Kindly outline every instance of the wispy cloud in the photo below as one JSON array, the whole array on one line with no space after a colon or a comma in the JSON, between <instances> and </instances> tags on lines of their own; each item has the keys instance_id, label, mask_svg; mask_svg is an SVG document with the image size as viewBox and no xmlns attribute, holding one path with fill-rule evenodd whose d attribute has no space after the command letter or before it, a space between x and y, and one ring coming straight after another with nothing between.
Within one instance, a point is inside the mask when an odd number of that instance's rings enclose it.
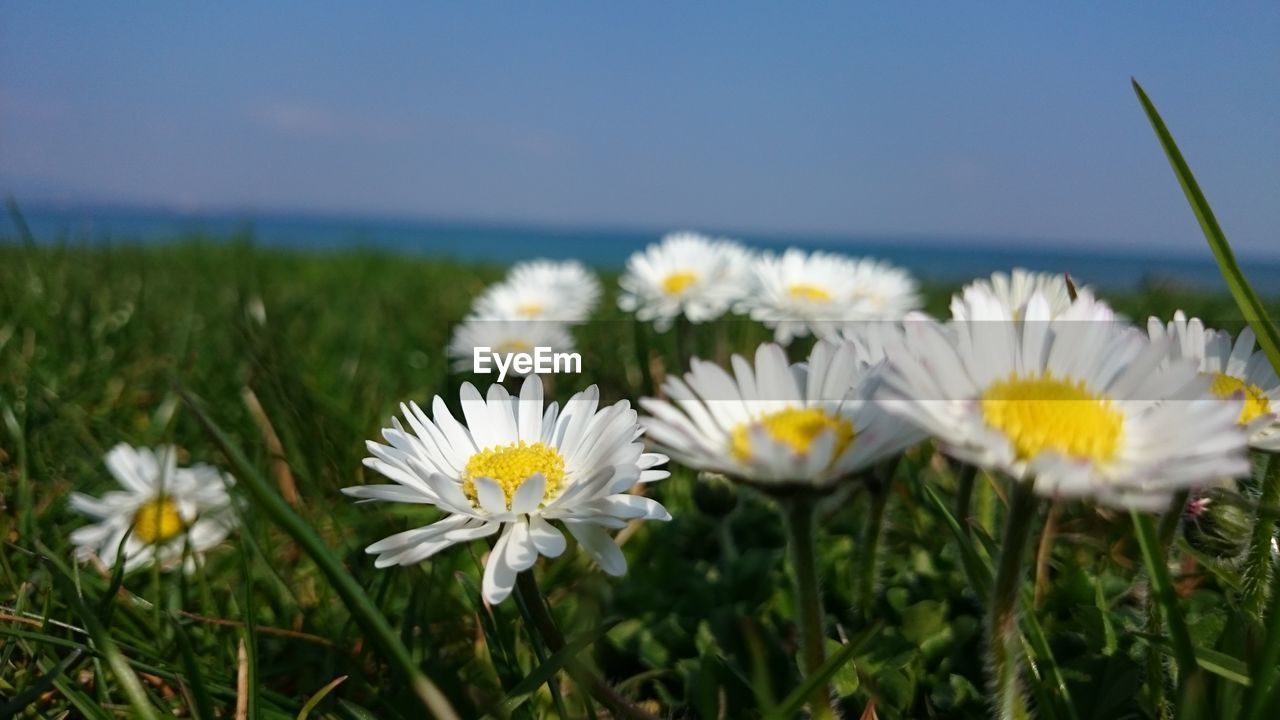
<instances>
[{"instance_id":1,"label":"wispy cloud","mask_svg":"<svg viewBox=\"0 0 1280 720\"><path fill-rule=\"evenodd\" d=\"M261 127L280 133L326 139L345 138L379 141L390 141L403 139L410 132L410 124L398 118L386 116L377 116L337 110L310 103L291 100L275 100L251 106L248 111L249 118Z\"/></svg>"}]
</instances>

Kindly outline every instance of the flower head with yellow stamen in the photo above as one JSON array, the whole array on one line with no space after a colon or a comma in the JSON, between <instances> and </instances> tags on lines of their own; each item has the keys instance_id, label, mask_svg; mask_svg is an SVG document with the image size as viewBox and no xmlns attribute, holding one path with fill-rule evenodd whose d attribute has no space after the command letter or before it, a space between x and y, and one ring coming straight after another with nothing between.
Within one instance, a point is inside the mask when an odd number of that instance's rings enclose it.
<instances>
[{"instance_id":1,"label":"flower head with yellow stamen","mask_svg":"<svg viewBox=\"0 0 1280 720\"><path fill-rule=\"evenodd\" d=\"M774 329L776 342L787 346L794 338L812 334L832 340L856 324L876 321L898 321L921 304L916 284L908 273L886 263L868 259L855 259L827 252L806 253L797 249L789 249L780 255L761 256L753 264L753 288L738 305L738 310Z\"/></svg>"},{"instance_id":2,"label":"flower head with yellow stamen","mask_svg":"<svg viewBox=\"0 0 1280 720\"><path fill-rule=\"evenodd\" d=\"M819 341L805 363L789 364L781 347L770 342L757 348L754 365L738 355L732 359L732 374L714 364L695 359L685 377L668 377L664 387L666 399L643 398L640 405L650 414L643 421L653 442L668 455L695 469L717 472L768 490L794 486L829 487L922 439L921 433L883 410L871 397L879 383L885 358L868 353L866 343Z\"/></svg>"},{"instance_id":3,"label":"flower head with yellow stamen","mask_svg":"<svg viewBox=\"0 0 1280 720\"><path fill-rule=\"evenodd\" d=\"M585 322L598 303L601 293L600 282L593 272L577 261L565 261L535 260L514 265L503 281L488 287L474 302L471 317L486 320L546 321L575 324Z\"/></svg>"},{"instance_id":4,"label":"flower head with yellow stamen","mask_svg":"<svg viewBox=\"0 0 1280 720\"><path fill-rule=\"evenodd\" d=\"M70 498L70 507L96 521L73 531L70 537L80 561L97 558L108 568L122 561L126 573L157 563L165 571L181 566L190 571L197 567L206 552L222 542L235 527L236 522L227 488L235 481L206 464L183 468L176 465L177 449L168 446L152 449L119 444L106 454L105 465L122 489L106 492L100 498L74 492Z\"/></svg>"},{"instance_id":5,"label":"flower head with yellow stamen","mask_svg":"<svg viewBox=\"0 0 1280 720\"><path fill-rule=\"evenodd\" d=\"M1050 301L1036 290L1022 303L1010 303L979 287L973 286L956 300L963 305L949 324L924 319L905 323L899 347L887 349L892 362L884 393L891 409L939 440L944 451L962 461L1034 483L1035 492L1051 497L1089 498L1111 506L1156 510L1165 508L1174 492L1248 472L1243 434L1235 422L1243 403L1218 401L1210 391L1210 378L1198 375L1192 362L1166 360L1168 341L1152 342L1135 328L1115 319L1109 308L1083 289L1076 300L1054 312Z\"/></svg>"},{"instance_id":6,"label":"flower head with yellow stamen","mask_svg":"<svg viewBox=\"0 0 1280 720\"><path fill-rule=\"evenodd\" d=\"M498 535L485 567L482 588L485 599L496 604L510 595L518 572L529 569L540 555L556 557L566 549L566 540L555 522L571 533L582 547L609 575L623 575L627 561L606 530L623 528L631 520L670 518L663 506L639 493L636 488L669 475L658 467L667 461L664 455L644 452L635 412L625 400L600 409L598 391L594 386L569 398L562 411L556 402L544 406L542 381L530 375L515 398L500 384L491 385L485 397L468 382L459 391L465 424L456 420L441 398L435 397L430 416L413 402L400 406L406 425L396 418L382 433L388 445L370 441L366 466L391 480L391 484L345 487L345 494L363 500L433 505L448 514L440 521L396 534L368 546L377 567L416 564L457 543Z\"/></svg>"},{"instance_id":7,"label":"flower head with yellow stamen","mask_svg":"<svg viewBox=\"0 0 1280 720\"><path fill-rule=\"evenodd\" d=\"M1280 452L1280 380L1263 352L1256 349L1256 338L1247 326L1233 343L1230 333L1205 327L1201 319L1188 317L1180 310L1167 325L1154 316L1148 320L1148 331L1153 340L1168 341L1170 360L1187 360L1195 363L1199 371L1208 378L1212 395L1225 401L1240 401L1242 406L1236 422L1248 433L1250 447L1270 452Z\"/></svg>"},{"instance_id":8,"label":"flower head with yellow stamen","mask_svg":"<svg viewBox=\"0 0 1280 720\"><path fill-rule=\"evenodd\" d=\"M632 255L619 282L621 289L618 301L619 309L635 313L639 320L653 323L659 331L669 330L676 318L683 316L693 323L708 322L721 316L749 290L749 253L737 243L726 239L715 239L695 233L680 232L667 235L660 241Z\"/></svg>"}]
</instances>

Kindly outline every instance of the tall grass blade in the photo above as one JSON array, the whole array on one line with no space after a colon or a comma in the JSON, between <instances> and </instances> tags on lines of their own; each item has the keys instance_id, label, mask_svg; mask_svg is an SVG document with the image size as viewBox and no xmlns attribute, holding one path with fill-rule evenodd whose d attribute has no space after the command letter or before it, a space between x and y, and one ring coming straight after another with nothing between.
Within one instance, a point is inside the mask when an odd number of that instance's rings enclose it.
<instances>
[{"instance_id":1,"label":"tall grass blade","mask_svg":"<svg viewBox=\"0 0 1280 720\"><path fill-rule=\"evenodd\" d=\"M290 507L267 480L261 476L240 450L211 419L194 396L182 389L181 396L206 431L231 462L242 487L247 489L262 512L295 540L321 571L358 623L382 651L390 665L405 679L431 715L442 720L457 720L457 713L437 685L420 670L385 618L312 528Z\"/></svg>"},{"instance_id":2,"label":"tall grass blade","mask_svg":"<svg viewBox=\"0 0 1280 720\"><path fill-rule=\"evenodd\" d=\"M1280 373L1280 332L1268 317L1263 304L1245 277L1236 260L1234 253L1211 208L1167 127L1150 99L1137 81L1132 79L1132 86L1163 148L1173 170L1191 206L1233 297L1256 336L1259 343L1274 368Z\"/></svg>"}]
</instances>

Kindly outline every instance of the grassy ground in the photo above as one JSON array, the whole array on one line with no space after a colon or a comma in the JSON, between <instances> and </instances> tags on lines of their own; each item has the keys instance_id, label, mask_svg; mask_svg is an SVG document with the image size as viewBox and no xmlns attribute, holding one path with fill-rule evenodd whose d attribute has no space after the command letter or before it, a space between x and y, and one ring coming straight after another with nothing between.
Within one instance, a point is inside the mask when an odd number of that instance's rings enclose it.
<instances>
[{"instance_id":1,"label":"grassy ground","mask_svg":"<svg viewBox=\"0 0 1280 720\"><path fill-rule=\"evenodd\" d=\"M245 503L242 531L194 575L141 573L120 579L72 566L67 535L84 521L66 507L71 489L100 494L112 484L101 458L114 443L177 444L187 460L233 464L180 396L192 393L256 471L287 499L386 618L416 664L441 687L463 717L479 717L509 698L516 717L555 716L547 686L525 680L541 663L515 601L486 609L478 597L480 543L446 552L419 567L377 571L361 549L372 541L432 518L432 513L350 503L338 488L366 481L364 439L374 438L400 401L442 395L454 405L458 381L442 356L452 322L466 314L471 298L506 269L357 252L305 255L262 250L245 243L184 243L148 249L26 248L12 242L0 246L0 481L0 523L0 716L20 705L29 717L135 717L113 661L133 669L151 703L166 714L234 716L239 701L249 717L297 717L308 699L337 678L346 678L311 711L313 717L421 718L422 707L387 655L311 556L256 502ZM765 500L742 493L727 520L711 512L725 497L694 496L691 473L678 469L653 490L675 519L627 530L628 576L608 580L577 551L538 566L539 579L568 637L594 641L585 655L618 690L658 716L751 718L782 699L801 682L793 662L796 640L779 520ZM922 449L903 463L888 495L887 525L870 602L864 601L859 549L876 494L865 490L837 500L828 510L819 537L826 604L840 637L863 644L834 680L849 717L873 703L879 717L986 717L981 646L982 606L973 595L943 514L924 488L935 488L946 504L955 487L945 467ZM1116 718L1154 715L1165 686L1145 635L1144 588L1128 520L1077 506L1053 513L1029 598L1052 661L1042 661L1027 687L1044 717ZM579 332L587 375L557 379L557 397L596 381L609 401L649 393L652 377L677 362L672 338L644 335L617 312L608 296L597 320ZM1198 645L1208 648L1241 631L1228 577L1189 560L1178 579ZM1154 288L1111 299L1129 316L1168 315L1178 307L1238 329L1230 299ZM978 534L999 528L1000 501L991 484L978 483ZM767 336L759 328L736 322L723 333L741 351ZM567 709L581 716L589 704L576 683L560 676ZM929 309L943 314L951 288L929 288Z\"/></svg>"}]
</instances>

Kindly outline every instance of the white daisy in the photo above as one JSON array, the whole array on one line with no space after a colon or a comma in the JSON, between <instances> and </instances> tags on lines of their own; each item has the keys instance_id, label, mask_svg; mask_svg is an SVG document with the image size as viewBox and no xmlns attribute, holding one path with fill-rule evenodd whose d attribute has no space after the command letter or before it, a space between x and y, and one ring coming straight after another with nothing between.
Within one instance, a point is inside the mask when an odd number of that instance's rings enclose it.
<instances>
[{"instance_id":1,"label":"white daisy","mask_svg":"<svg viewBox=\"0 0 1280 720\"><path fill-rule=\"evenodd\" d=\"M666 235L660 242L632 255L619 282L622 289L618 302L620 309L635 313L639 321L652 321L660 332L669 329L676 318L684 314L693 324L717 319L746 294L750 280L750 253L744 248L731 240L710 238L699 234L683 232Z\"/></svg>"},{"instance_id":2,"label":"white daisy","mask_svg":"<svg viewBox=\"0 0 1280 720\"><path fill-rule=\"evenodd\" d=\"M547 260L535 260L514 265L504 281L489 287L473 304L473 316L482 319L547 320L577 324L586 320L597 305L601 292L600 282L593 273L577 261L554 262Z\"/></svg>"},{"instance_id":3,"label":"white daisy","mask_svg":"<svg viewBox=\"0 0 1280 720\"><path fill-rule=\"evenodd\" d=\"M738 310L774 329L776 342L787 345L796 337L816 333L823 337L833 337L845 323L870 320L897 320L921 305L915 281L905 271L882 262L868 259L857 260L836 254L821 252L808 253L792 248L779 255L767 255L757 258L753 264L755 284L751 291L738 305Z\"/></svg>"},{"instance_id":4,"label":"white daisy","mask_svg":"<svg viewBox=\"0 0 1280 720\"><path fill-rule=\"evenodd\" d=\"M1032 480L1037 493L1053 497L1092 497L1107 505L1162 510L1174 491L1249 472L1243 434L1235 424L1241 404L1217 401L1191 362L1167 362L1165 343L1152 343L1133 327L1109 320L1079 321L1100 312L1092 300L1081 299L1052 320L1049 301L1037 292L1025 304L1021 322L1014 322L1010 306L992 295L968 305L968 320L943 325L929 320L905 323L904 347L894 351L885 394L894 409L937 438L949 454L975 465L1001 471L1019 480Z\"/></svg>"},{"instance_id":5,"label":"white daisy","mask_svg":"<svg viewBox=\"0 0 1280 720\"><path fill-rule=\"evenodd\" d=\"M533 353L537 347L548 348L555 353L572 353L576 345L567 324L551 321L507 320L489 320L469 318L456 326L447 349L454 370L460 372L470 372L474 370L476 349L488 348L490 352L505 355L513 353ZM508 371L517 376L523 375L513 363Z\"/></svg>"},{"instance_id":6,"label":"white daisy","mask_svg":"<svg viewBox=\"0 0 1280 720\"><path fill-rule=\"evenodd\" d=\"M965 286L951 301L951 310L954 320L967 320L966 309L970 296L989 296L1008 309L1012 317L1019 318L1025 313L1026 305L1034 295L1039 295L1047 302L1051 318L1055 317L1071 308L1072 302L1065 274L1035 273L1016 267L1010 274L996 272L988 279L978 279ZM1077 292L1093 293L1085 286L1077 286Z\"/></svg>"},{"instance_id":7,"label":"white daisy","mask_svg":"<svg viewBox=\"0 0 1280 720\"><path fill-rule=\"evenodd\" d=\"M593 386L569 399L562 413L554 401L544 409L542 381L533 375L525 380L518 399L497 384L490 386L486 400L472 384L463 384L460 394L466 426L454 419L440 397L434 398L430 417L414 403L400 406L409 431L396 419L382 433L389 445L368 442L371 455L364 463L395 483L344 488L346 495L366 500L434 505L448 515L434 524L395 534L368 547L377 567L415 564L454 544L500 534L486 564L482 586L485 599L498 604L510 594L518 572L531 568L539 554L555 558L565 550L565 538L550 521L559 521L607 574L618 576L626 571L625 557L605 530L621 528L635 519L669 520L670 516L657 501L627 492L633 485L663 479L669 472L653 469L667 461L666 456L644 452L635 412L625 400L600 410L598 389Z\"/></svg>"},{"instance_id":8,"label":"white daisy","mask_svg":"<svg viewBox=\"0 0 1280 720\"><path fill-rule=\"evenodd\" d=\"M236 525L227 488L235 482L233 478L208 465L179 468L176 464L176 449L169 446L152 449L118 444L105 455L105 464L123 490L110 491L98 498L76 492L68 498L71 508L97 521L72 531L70 537L80 561L97 557L108 568L123 560L126 573L148 566L155 562L165 571L181 565L189 572L199 564L205 552L222 542Z\"/></svg>"},{"instance_id":9,"label":"white daisy","mask_svg":"<svg viewBox=\"0 0 1280 720\"><path fill-rule=\"evenodd\" d=\"M788 364L783 348L769 342L758 347L754 366L739 355L732 358L733 375L712 363L695 359L684 378L669 376L663 387L668 400L645 398L639 404L651 415L643 420L649 436L658 448L689 467L723 473L739 480L766 487L790 485L826 486L897 453L924 437L915 428L883 410L871 397L879 385L882 362L852 343L818 341L806 363Z\"/></svg>"},{"instance_id":10,"label":"white daisy","mask_svg":"<svg viewBox=\"0 0 1280 720\"><path fill-rule=\"evenodd\" d=\"M1153 340L1167 339L1170 343L1170 356L1195 362L1200 372L1211 379L1210 390L1219 398L1243 398L1243 406L1237 419L1248 435L1251 447L1271 452L1280 452L1280 419L1276 413L1280 408L1280 380L1263 352L1255 351L1256 339L1251 329L1246 327L1233 344L1229 332L1205 328L1199 318L1188 319L1182 311L1177 311L1167 326L1154 317L1149 318L1148 331Z\"/></svg>"}]
</instances>

